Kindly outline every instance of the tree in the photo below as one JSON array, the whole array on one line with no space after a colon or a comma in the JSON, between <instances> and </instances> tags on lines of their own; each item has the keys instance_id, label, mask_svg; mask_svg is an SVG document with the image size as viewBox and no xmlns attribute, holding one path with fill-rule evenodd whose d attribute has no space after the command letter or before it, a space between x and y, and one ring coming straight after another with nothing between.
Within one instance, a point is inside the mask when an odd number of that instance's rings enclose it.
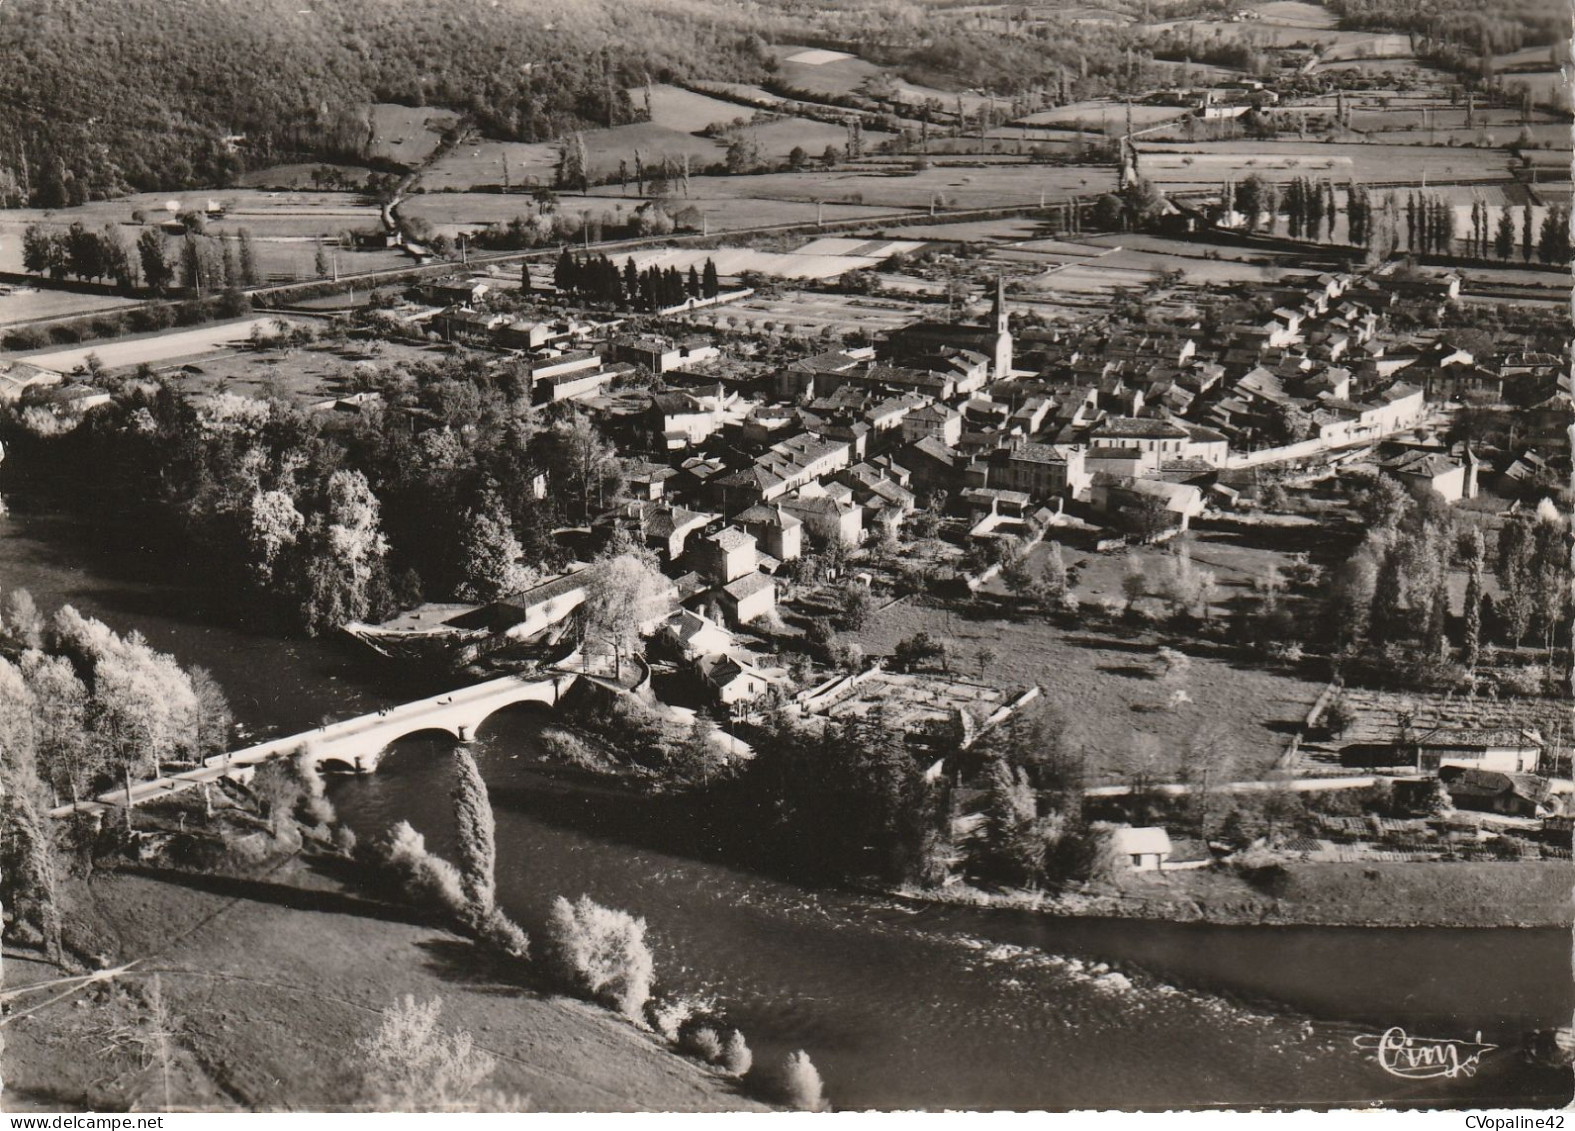
<instances>
[{"instance_id":1,"label":"tree","mask_svg":"<svg viewBox=\"0 0 1575 1131\"><path fill-rule=\"evenodd\" d=\"M720 287L717 269L712 258L707 257L703 267L702 278L702 293L705 298L715 298L720 292Z\"/></svg>"},{"instance_id":2,"label":"tree","mask_svg":"<svg viewBox=\"0 0 1575 1131\"><path fill-rule=\"evenodd\" d=\"M523 1105L481 1087L495 1069L495 1058L475 1046L469 1032L448 1033L438 1025L442 1004L441 997L419 1004L408 994L384 1013L377 1032L357 1044L363 1080L358 1105L362 1110L384 1112L447 1112L519 1110Z\"/></svg>"},{"instance_id":3,"label":"tree","mask_svg":"<svg viewBox=\"0 0 1575 1131\"><path fill-rule=\"evenodd\" d=\"M36 729L38 757L44 776L60 796L70 797L73 802L90 793L92 786L109 768L106 752L89 738L87 726L89 691L67 659L29 649L21 658L21 669L25 683L37 705Z\"/></svg>"},{"instance_id":4,"label":"tree","mask_svg":"<svg viewBox=\"0 0 1575 1131\"><path fill-rule=\"evenodd\" d=\"M487 603L518 593L533 583L534 575L520 561L523 551L501 502L492 497L465 516L460 561L461 583L455 594L459 599Z\"/></svg>"},{"instance_id":5,"label":"tree","mask_svg":"<svg viewBox=\"0 0 1575 1131\"><path fill-rule=\"evenodd\" d=\"M1538 257L1544 263L1551 264L1568 263L1570 256L1569 214L1557 205L1548 207L1541 226L1538 248Z\"/></svg>"},{"instance_id":6,"label":"tree","mask_svg":"<svg viewBox=\"0 0 1575 1131\"><path fill-rule=\"evenodd\" d=\"M156 293L163 294L175 276L175 269L167 254L165 237L158 229L150 228L144 230L137 238L137 249L141 264L143 278L147 286Z\"/></svg>"},{"instance_id":7,"label":"tree","mask_svg":"<svg viewBox=\"0 0 1575 1131\"><path fill-rule=\"evenodd\" d=\"M1495 571L1501 589L1495 607L1510 642L1518 647L1529 629L1534 616L1536 543L1531 521L1524 516L1512 516L1500 529L1497 547L1498 556Z\"/></svg>"},{"instance_id":8,"label":"tree","mask_svg":"<svg viewBox=\"0 0 1575 1131\"><path fill-rule=\"evenodd\" d=\"M314 508L301 537L301 564L304 569L302 619L308 634L316 635L352 620L365 619L374 605L374 583L382 576L388 545L380 527L381 505L360 470L337 470L329 477L321 510Z\"/></svg>"},{"instance_id":9,"label":"tree","mask_svg":"<svg viewBox=\"0 0 1575 1131\"><path fill-rule=\"evenodd\" d=\"M23 233L23 263L25 271L40 275L47 274L55 278L63 278L69 268L69 245L60 233L35 225L30 225Z\"/></svg>"},{"instance_id":10,"label":"tree","mask_svg":"<svg viewBox=\"0 0 1575 1131\"><path fill-rule=\"evenodd\" d=\"M1255 173L1250 174L1235 186L1234 199L1235 210L1243 215L1245 224L1249 231L1256 229L1259 216L1264 208L1267 186L1262 177Z\"/></svg>"},{"instance_id":11,"label":"tree","mask_svg":"<svg viewBox=\"0 0 1575 1131\"><path fill-rule=\"evenodd\" d=\"M475 759L467 748L462 745L454 750L455 782L452 794L456 823L456 845L462 889L476 923L484 922L494 909L496 897L495 865L496 861L495 822L486 785Z\"/></svg>"},{"instance_id":12,"label":"tree","mask_svg":"<svg viewBox=\"0 0 1575 1131\"><path fill-rule=\"evenodd\" d=\"M1513 255L1515 242L1514 222L1509 206L1501 206L1499 214L1494 241L1494 252L1500 260L1508 259Z\"/></svg>"},{"instance_id":13,"label":"tree","mask_svg":"<svg viewBox=\"0 0 1575 1131\"><path fill-rule=\"evenodd\" d=\"M866 586L854 584L847 587L842 593L840 610L838 619L840 627L845 631L857 632L863 629L868 623L875 610L875 600Z\"/></svg>"},{"instance_id":14,"label":"tree","mask_svg":"<svg viewBox=\"0 0 1575 1131\"><path fill-rule=\"evenodd\" d=\"M574 904L559 896L551 907L545 935L546 953L549 964L563 981L634 1020L639 1020L650 994L654 976L654 962L646 937L646 921L619 910L607 908L582 895Z\"/></svg>"},{"instance_id":15,"label":"tree","mask_svg":"<svg viewBox=\"0 0 1575 1131\"><path fill-rule=\"evenodd\" d=\"M976 651L976 659L979 679L983 680L986 672L999 657L999 652L994 648L988 645L983 645Z\"/></svg>"},{"instance_id":16,"label":"tree","mask_svg":"<svg viewBox=\"0 0 1575 1131\"><path fill-rule=\"evenodd\" d=\"M296 806L307 796L302 782L287 760L275 759L258 766L250 782L250 790L269 821L270 835L277 840L286 829L285 821L293 816Z\"/></svg>"},{"instance_id":17,"label":"tree","mask_svg":"<svg viewBox=\"0 0 1575 1131\"><path fill-rule=\"evenodd\" d=\"M1483 589L1485 562L1485 541L1480 527L1472 527L1462 539L1460 553L1467 570L1467 582L1464 599L1463 660L1467 668L1474 669L1478 663L1481 645Z\"/></svg>"},{"instance_id":18,"label":"tree","mask_svg":"<svg viewBox=\"0 0 1575 1131\"><path fill-rule=\"evenodd\" d=\"M586 583L586 598L581 608L585 637L608 644L614 654L617 675L621 678L621 666L624 655L638 650L641 627L667 614L672 600L672 586L659 570L653 556L643 551L630 550L597 562L591 567Z\"/></svg>"},{"instance_id":19,"label":"tree","mask_svg":"<svg viewBox=\"0 0 1575 1131\"><path fill-rule=\"evenodd\" d=\"M251 233L246 227L238 230L238 266L241 283L248 287L256 286L261 281L257 266Z\"/></svg>"},{"instance_id":20,"label":"tree","mask_svg":"<svg viewBox=\"0 0 1575 1131\"><path fill-rule=\"evenodd\" d=\"M330 273L330 263L327 251L323 240L319 237L315 242L313 266L314 273L318 278L327 277Z\"/></svg>"},{"instance_id":21,"label":"tree","mask_svg":"<svg viewBox=\"0 0 1575 1131\"><path fill-rule=\"evenodd\" d=\"M58 886L54 823L48 818L49 798L37 769L36 722L38 705L20 670L11 662L0 659L0 893L9 908L38 928L52 962L61 959L61 910Z\"/></svg>"},{"instance_id":22,"label":"tree","mask_svg":"<svg viewBox=\"0 0 1575 1131\"><path fill-rule=\"evenodd\" d=\"M1120 191L1124 221L1129 230L1139 230L1149 227L1161 216L1166 202L1163 193L1149 180L1139 177L1133 179Z\"/></svg>"},{"instance_id":23,"label":"tree","mask_svg":"<svg viewBox=\"0 0 1575 1131\"><path fill-rule=\"evenodd\" d=\"M1534 242L1533 233L1533 212L1532 207L1528 204L1522 206L1522 256L1524 261L1529 263L1533 257Z\"/></svg>"},{"instance_id":24,"label":"tree","mask_svg":"<svg viewBox=\"0 0 1575 1131\"><path fill-rule=\"evenodd\" d=\"M122 289L129 290L135 286L137 280L136 263L118 226L107 223L98 237L104 275L112 279Z\"/></svg>"}]
</instances>

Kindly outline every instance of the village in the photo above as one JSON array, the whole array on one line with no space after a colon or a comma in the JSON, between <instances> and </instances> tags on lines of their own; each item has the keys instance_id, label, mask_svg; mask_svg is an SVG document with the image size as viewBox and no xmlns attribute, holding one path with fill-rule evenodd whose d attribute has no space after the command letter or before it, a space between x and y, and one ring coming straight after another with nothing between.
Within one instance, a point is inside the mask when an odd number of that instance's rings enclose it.
<instances>
[{"instance_id":1,"label":"village","mask_svg":"<svg viewBox=\"0 0 1575 1131\"><path fill-rule=\"evenodd\" d=\"M1149 279L1138 305L1072 325L1020 313L1015 295L1034 279L1009 273L975 241L821 239L801 254L844 256L846 271L817 280L719 274L711 252L642 251L622 264L588 253L424 280L356 308L255 318L226 344L182 330L141 344L177 343L161 368L195 395L287 396L316 414L372 413L403 358L437 350L509 367L533 411L586 420L618 451L617 494L584 501L585 524L556 532L578 564L490 602L427 604L345 630L394 662L496 670L573 662L622 680L681 722L709 714L723 761L747 756L749 730L773 710L825 721L879 715L952 783L952 831L964 840L979 821L982 761L969 747L1048 698L1076 735L1086 811L1114 822L1111 844L1136 873L1198 868L1237 854L1315 861L1569 858L1572 819L1568 721L1556 695L1568 657L1551 622L1541 652L1482 647L1480 562L1472 594L1450 582L1437 646L1469 660L1453 678L1383 683L1341 673L1335 641L1306 623L1329 614L1331 578L1352 540L1353 502L1380 482L1494 528L1546 510L1567 473L1570 386L1554 333L1496 306L1517 330L1484 335L1457 271L1391 262L1374 269L1300 268L1254 285L1187 286L1172 276ZM732 304L838 295L865 264L914 281L943 262L977 280L950 312L873 332L851 319L839 349L720 318ZM580 620L608 542L642 548L663 576L638 613L646 657L625 666ZM87 350L6 362L6 395L33 410L77 417L110 400L92 381L106 367ZM1148 659L1098 667L1099 706L1131 717L1089 726L1056 684L1069 661L1057 640L1081 628ZM1199 750L1214 696L1255 697L1207 654L1288 674L1294 690L1224 737L1230 754ZM1282 818L1258 816L1227 843L1198 822L1202 794L1299 798ZM1005 618L1045 650L1037 671L951 629L955 618ZM541 468L532 488L542 498L557 489L553 468ZM1206 682L1187 673L1206 664L1223 669Z\"/></svg>"}]
</instances>

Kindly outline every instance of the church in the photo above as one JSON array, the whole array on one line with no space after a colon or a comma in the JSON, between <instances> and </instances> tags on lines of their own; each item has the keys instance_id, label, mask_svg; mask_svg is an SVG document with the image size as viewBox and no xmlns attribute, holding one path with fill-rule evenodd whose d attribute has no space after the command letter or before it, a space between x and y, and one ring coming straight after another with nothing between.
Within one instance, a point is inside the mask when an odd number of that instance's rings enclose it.
<instances>
[{"instance_id":1,"label":"church","mask_svg":"<svg viewBox=\"0 0 1575 1131\"><path fill-rule=\"evenodd\" d=\"M891 363L911 368L943 371L955 367L959 361L975 358L989 366L989 380L996 381L1012 375L1013 343L1005 301L1004 280L998 276L990 321L984 326L935 322L919 322L890 332L882 352Z\"/></svg>"}]
</instances>

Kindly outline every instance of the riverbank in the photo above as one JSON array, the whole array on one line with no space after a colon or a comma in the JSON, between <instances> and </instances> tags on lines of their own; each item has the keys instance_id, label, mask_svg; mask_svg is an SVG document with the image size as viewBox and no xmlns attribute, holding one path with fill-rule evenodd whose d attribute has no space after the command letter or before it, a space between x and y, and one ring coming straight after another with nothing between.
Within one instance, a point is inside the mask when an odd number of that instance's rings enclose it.
<instances>
[{"instance_id":1,"label":"riverbank","mask_svg":"<svg viewBox=\"0 0 1575 1131\"><path fill-rule=\"evenodd\" d=\"M441 1024L467 1032L498 1062L488 1086L529 1100L530 1111L707 1111L768 1110L739 1094L726 1080L597 1007L542 992L481 952L470 940L424 920L417 912L364 898L305 861L295 858L262 879L242 880L177 873L111 872L72 885L74 944L115 966L137 961L129 974L6 1025L6 1110L73 1111L159 1107L159 1070L143 1065L138 1047L116 1041L116 1033L146 1020L146 995L154 973L174 1022L173 1095L176 1108L341 1110L356 1096L361 1076L353 1048L378 1027L381 1011L403 995L443 1001ZM8 990L60 976L57 969L8 951L5 970ZM50 997L41 990L10 1002L15 1014Z\"/></svg>"},{"instance_id":2,"label":"riverbank","mask_svg":"<svg viewBox=\"0 0 1575 1131\"><path fill-rule=\"evenodd\" d=\"M1287 863L1251 880L1236 872L1208 869L1130 877L1114 890L1087 893L989 892L960 883L937 889L904 888L892 894L913 902L1034 911L1056 916L1155 920L1228 926L1431 927L1445 928L1568 927L1575 923L1571 891L1575 876L1568 863L1553 860L1496 863Z\"/></svg>"}]
</instances>

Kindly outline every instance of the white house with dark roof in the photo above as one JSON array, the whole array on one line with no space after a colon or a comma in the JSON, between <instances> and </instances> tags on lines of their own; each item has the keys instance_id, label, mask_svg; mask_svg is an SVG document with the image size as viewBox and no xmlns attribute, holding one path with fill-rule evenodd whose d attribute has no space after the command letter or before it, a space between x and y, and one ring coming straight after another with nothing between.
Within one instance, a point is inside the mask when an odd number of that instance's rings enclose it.
<instances>
[{"instance_id":1,"label":"white house with dark roof","mask_svg":"<svg viewBox=\"0 0 1575 1131\"><path fill-rule=\"evenodd\" d=\"M779 503L754 505L734 516L734 521L755 537L758 547L780 562L795 560L802 555L802 520L783 508Z\"/></svg>"},{"instance_id":2,"label":"white house with dark roof","mask_svg":"<svg viewBox=\"0 0 1575 1131\"><path fill-rule=\"evenodd\" d=\"M717 599L731 623L735 626L746 624L773 611L776 604L776 591L774 582L770 577L757 571L723 585L717 592Z\"/></svg>"}]
</instances>

